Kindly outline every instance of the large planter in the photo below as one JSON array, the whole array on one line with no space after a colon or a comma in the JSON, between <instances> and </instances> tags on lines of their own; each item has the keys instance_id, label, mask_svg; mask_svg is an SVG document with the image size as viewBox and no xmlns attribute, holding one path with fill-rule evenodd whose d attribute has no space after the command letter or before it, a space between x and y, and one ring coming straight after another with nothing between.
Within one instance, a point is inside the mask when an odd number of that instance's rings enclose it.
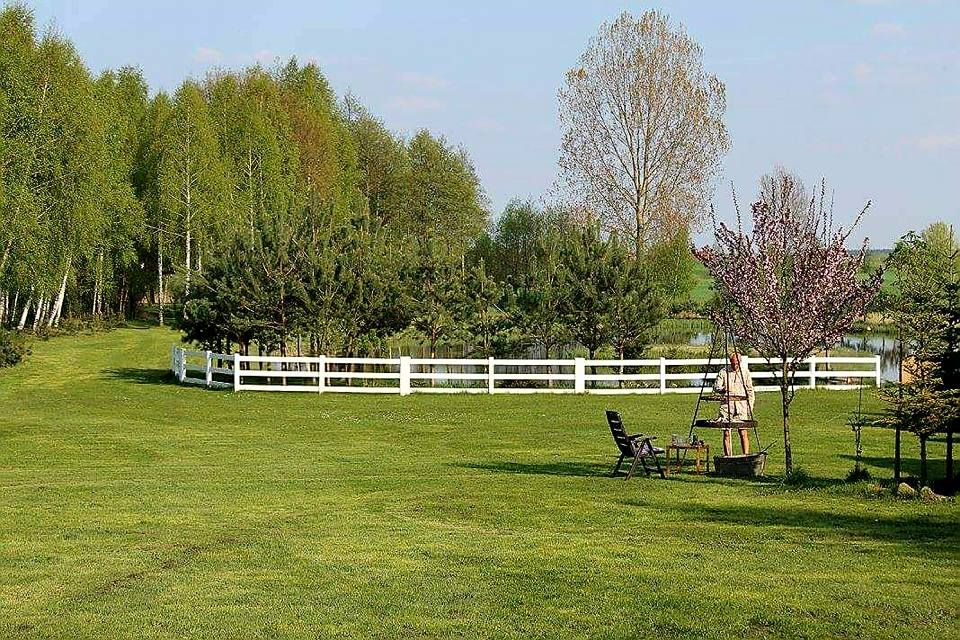
<instances>
[{"instance_id":1,"label":"large planter","mask_svg":"<svg viewBox=\"0 0 960 640\"><path fill-rule=\"evenodd\" d=\"M765 461L767 456L766 452L759 452L750 454L727 456L714 456L715 471L717 475L732 477L741 477L745 478L762 476L765 465Z\"/></svg>"}]
</instances>

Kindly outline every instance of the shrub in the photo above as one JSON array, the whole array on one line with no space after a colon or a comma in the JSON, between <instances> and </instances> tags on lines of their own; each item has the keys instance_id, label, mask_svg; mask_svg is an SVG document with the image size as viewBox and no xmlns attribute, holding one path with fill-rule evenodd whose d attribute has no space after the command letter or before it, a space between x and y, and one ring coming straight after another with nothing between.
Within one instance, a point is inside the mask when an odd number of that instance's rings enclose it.
<instances>
[{"instance_id":1,"label":"shrub","mask_svg":"<svg viewBox=\"0 0 960 640\"><path fill-rule=\"evenodd\" d=\"M807 486L811 483L811 479L808 473L801 467L796 467L789 473L788 473L784 479L784 484L788 486L800 488Z\"/></svg>"},{"instance_id":2,"label":"shrub","mask_svg":"<svg viewBox=\"0 0 960 640\"><path fill-rule=\"evenodd\" d=\"M846 478L847 482L852 482L868 481L872 478L870 472L865 468L861 467L857 468L856 467L848 473Z\"/></svg>"},{"instance_id":3,"label":"shrub","mask_svg":"<svg viewBox=\"0 0 960 640\"><path fill-rule=\"evenodd\" d=\"M124 319L122 315L111 315L93 316L89 315L77 316L70 315L63 317L57 329L57 333L70 335L77 334L92 334L111 330L124 323Z\"/></svg>"},{"instance_id":4,"label":"shrub","mask_svg":"<svg viewBox=\"0 0 960 640\"><path fill-rule=\"evenodd\" d=\"M24 339L16 333L12 331L0 330L0 367L9 367L18 364L23 358L29 354L29 350L26 346Z\"/></svg>"}]
</instances>

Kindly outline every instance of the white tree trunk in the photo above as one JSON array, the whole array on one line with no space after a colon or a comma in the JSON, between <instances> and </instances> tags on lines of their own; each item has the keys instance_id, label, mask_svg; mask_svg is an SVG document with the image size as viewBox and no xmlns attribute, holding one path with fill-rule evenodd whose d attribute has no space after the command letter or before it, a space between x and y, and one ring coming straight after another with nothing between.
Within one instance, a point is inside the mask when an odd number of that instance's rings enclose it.
<instances>
[{"instance_id":1,"label":"white tree trunk","mask_svg":"<svg viewBox=\"0 0 960 640\"><path fill-rule=\"evenodd\" d=\"M64 271L64 273L55 305L49 315L47 326L51 327L59 323L59 319L63 304L65 295L65 291L70 267L70 262L68 261Z\"/></svg>"},{"instance_id":2,"label":"white tree trunk","mask_svg":"<svg viewBox=\"0 0 960 640\"><path fill-rule=\"evenodd\" d=\"M19 289L15 294L12 304L9 309L9 314L8 314L11 319L15 316L18 308L19 298Z\"/></svg>"},{"instance_id":3,"label":"white tree trunk","mask_svg":"<svg viewBox=\"0 0 960 640\"><path fill-rule=\"evenodd\" d=\"M42 295L37 302L34 313L34 318L32 326L32 330L35 332L41 320L41 319L45 312L46 302L46 297Z\"/></svg>"},{"instance_id":4,"label":"white tree trunk","mask_svg":"<svg viewBox=\"0 0 960 640\"><path fill-rule=\"evenodd\" d=\"M12 239L7 242L3 252L2 257L0 257L0 276L2 276L6 266L9 257L12 244Z\"/></svg>"},{"instance_id":5,"label":"white tree trunk","mask_svg":"<svg viewBox=\"0 0 960 640\"><path fill-rule=\"evenodd\" d=\"M164 306L164 296L163 263L163 256L162 249L158 248L158 317L160 326L164 326L164 318L163 314Z\"/></svg>"},{"instance_id":6,"label":"white tree trunk","mask_svg":"<svg viewBox=\"0 0 960 640\"><path fill-rule=\"evenodd\" d=\"M22 331L25 327L29 310L32 302L32 298L28 298L24 306L18 325L17 330Z\"/></svg>"},{"instance_id":7,"label":"white tree trunk","mask_svg":"<svg viewBox=\"0 0 960 640\"><path fill-rule=\"evenodd\" d=\"M190 227L190 217L189 210L188 208L187 223L187 227L185 237L186 263L185 290L184 288L185 295L189 295L190 287L192 265L191 262L191 251L192 239Z\"/></svg>"},{"instance_id":8,"label":"white tree trunk","mask_svg":"<svg viewBox=\"0 0 960 640\"><path fill-rule=\"evenodd\" d=\"M98 256L97 267L95 273L95 280L92 304L92 314L95 316L101 312L101 295L103 276L103 250L101 250Z\"/></svg>"}]
</instances>

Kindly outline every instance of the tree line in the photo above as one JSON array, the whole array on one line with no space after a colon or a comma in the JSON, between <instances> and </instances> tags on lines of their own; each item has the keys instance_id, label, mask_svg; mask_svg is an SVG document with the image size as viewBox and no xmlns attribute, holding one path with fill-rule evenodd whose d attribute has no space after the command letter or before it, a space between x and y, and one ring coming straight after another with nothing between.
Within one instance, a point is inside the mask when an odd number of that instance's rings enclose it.
<instances>
[{"instance_id":1,"label":"tree line","mask_svg":"<svg viewBox=\"0 0 960 640\"><path fill-rule=\"evenodd\" d=\"M186 298L182 325L188 338L214 350L249 352L253 343L260 351L304 354L368 354L381 350L387 339L402 332L420 339L431 358L445 345L465 345L472 356L508 356L535 353L545 357L559 356L562 350L580 345L592 357L605 347L623 358L640 354L647 343L649 331L663 316L667 300L665 283L653 277L655 255L638 260L618 237L603 234L597 224L578 224L562 211L542 208L528 202L512 202L489 234L484 234L458 259L451 259L449 248L436 238L402 243L383 222L365 215L317 228L305 217L285 217L262 227L252 236L237 235L233 246L210 261L202 278Z\"/></svg>"},{"instance_id":2,"label":"tree line","mask_svg":"<svg viewBox=\"0 0 960 640\"><path fill-rule=\"evenodd\" d=\"M338 98L317 66L292 60L276 67L212 72L201 80L187 79L172 94L150 90L139 70L128 67L92 75L70 42L55 31L38 32L29 9L13 4L0 14L0 325L27 331L57 326L63 316L140 316L149 304L162 324L174 315L190 339L213 347L324 353L370 353L400 331L419 336L431 352L458 341L483 354L525 353L534 348L548 356L577 343L593 354L605 346L624 356L640 352L648 330L670 304L682 302L693 283L687 229L683 224L643 248L635 246L633 233L620 233L572 202L550 207L515 201L492 223L480 181L467 153L424 129L407 138L393 133L354 97Z\"/></svg>"},{"instance_id":3,"label":"tree line","mask_svg":"<svg viewBox=\"0 0 960 640\"><path fill-rule=\"evenodd\" d=\"M142 303L157 303L162 323L168 302L188 293L210 259L240 236L252 237L284 218L305 219L313 229L336 226L361 215L379 221L395 236L436 238L452 255L463 252L486 225L487 207L475 170L464 152L423 129L408 139L396 136L352 98L339 102L317 66L291 61L271 71L258 66L237 72L213 72L201 81L185 80L173 94L150 92L139 70L127 67L92 77L70 42L55 32L37 33L30 10L15 4L0 11L0 238L0 294L3 324L27 328L54 326L65 313L136 315Z\"/></svg>"}]
</instances>

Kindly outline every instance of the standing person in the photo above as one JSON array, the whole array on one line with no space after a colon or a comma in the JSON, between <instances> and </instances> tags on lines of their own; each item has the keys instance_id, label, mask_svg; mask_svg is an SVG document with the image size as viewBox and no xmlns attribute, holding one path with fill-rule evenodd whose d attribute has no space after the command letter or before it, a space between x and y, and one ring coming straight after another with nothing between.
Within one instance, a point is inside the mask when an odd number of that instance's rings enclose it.
<instances>
[{"instance_id":1,"label":"standing person","mask_svg":"<svg viewBox=\"0 0 960 640\"><path fill-rule=\"evenodd\" d=\"M720 406L718 421L729 424L733 423L753 420L753 411L755 395L749 370L746 363L738 352L733 352L730 357L730 364L722 369L718 374L713 385L713 391L725 397ZM749 429L745 426L737 429L739 434L742 452L746 454L750 454ZM724 428L723 433L723 449L725 457L732 455L731 428Z\"/></svg>"}]
</instances>

